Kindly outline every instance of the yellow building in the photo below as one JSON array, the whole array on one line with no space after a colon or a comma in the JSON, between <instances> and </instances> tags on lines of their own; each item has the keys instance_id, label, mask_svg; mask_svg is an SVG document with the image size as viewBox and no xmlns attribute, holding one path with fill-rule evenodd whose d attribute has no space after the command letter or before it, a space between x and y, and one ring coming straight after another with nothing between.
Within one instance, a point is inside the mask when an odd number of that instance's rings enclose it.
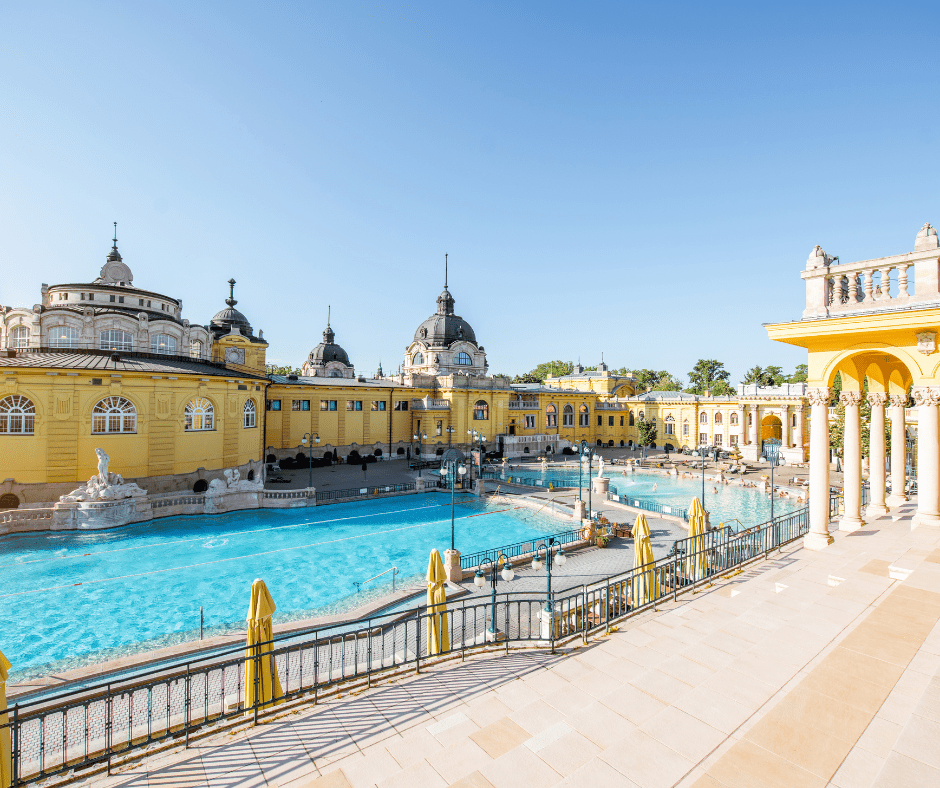
<instances>
[{"instance_id":1,"label":"yellow building","mask_svg":"<svg viewBox=\"0 0 940 788\"><path fill-rule=\"evenodd\" d=\"M926 223L916 235L913 252L845 264L815 246L802 274L806 284L806 306L801 320L767 326L770 338L808 349L808 399L811 404L810 464L811 529L805 546L818 550L833 541L828 531L829 451L828 413L836 374L841 374L842 389L839 399L845 408L844 455L844 513L839 522L839 530L860 529L867 515L878 516L907 500L908 487L905 476L905 408L910 390L917 405L917 511L913 525L940 526L940 454L938 450L938 407L940 403L940 356L935 339L940 326L940 246L936 229ZM869 459L870 471L870 502L865 513L861 507L862 465L860 407L864 396L871 407ZM886 496L886 452L890 457L890 496ZM886 446L883 434L886 416L890 419L890 446Z\"/></svg>"},{"instance_id":2,"label":"yellow building","mask_svg":"<svg viewBox=\"0 0 940 788\"><path fill-rule=\"evenodd\" d=\"M183 300L136 287L132 271L119 254L116 237L98 278L91 282L42 286L43 302L31 309L2 307L0 329L0 480L0 507L53 502L95 473L95 448L104 449L113 469L151 494L202 491L227 469L238 469L242 479L254 478L256 464L309 453L305 438L316 441L313 456L394 458L437 457L451 445L467 450L480 446L514 456L560 452L573 442L586 441L598 447L632 447L640 444L639 423L644 420L657 426L656 448L739 447L756 460L766 437L782 437L789 460L803 460L804 389L791 386L771 390L742 387L738 397L702 397L676 392L652 392L638 396L635 378L611 373L603 362L595 372L578 367L569 375L548 378L544 385L511 384L508 378L488 375L487 354L469 322L455 313L455 300L445 283L433 314L416 328L399 375L360 376L330 325L302 365L302 375L265 375L266 342L237 308L231 279L225 307L204 327L183 318Z\"/></svg>"}]
</instances>

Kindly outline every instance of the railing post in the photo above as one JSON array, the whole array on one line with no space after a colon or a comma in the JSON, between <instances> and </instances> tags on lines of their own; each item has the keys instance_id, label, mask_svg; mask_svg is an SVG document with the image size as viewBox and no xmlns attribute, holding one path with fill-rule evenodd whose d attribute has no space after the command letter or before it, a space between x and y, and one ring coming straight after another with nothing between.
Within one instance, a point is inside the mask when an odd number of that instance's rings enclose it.
<instances>
[{"instance_id":1,"label":"railing post","mask_svg":"<svg viewBox=\"0 0 940 788\"><path fill-rule=\"evenodd\" d=\"M254 687L253 700L253 724L257 725L259 712L259 686L261 666L260 643L255 645L255 653L252 658L255 665L253 680Z\"/></svg>"},{"instance_id":2,"label":"railing post","mask_svg":"<svg viewBox=\"0 0 940 788\"><path fill-rule=\"evenodd\" d=\"M420 644L421 622L421 618L420 609L416 609L416 630L415 651L416 673L420 673Z\"/></svg>"},{"instance_id":3,"label":"railing post","mask_svg":"<svg viewBox=\"0 0 940 788\"><path fill-rule=\"evenodd\" d=\"M113 715L112 705L113 701L111 691L111 684L108 682L107 689L106 720L105 735L106 742L105 743L107 755L107 774L111 775L111 761L112 739L112 713Z\"/></svg>"},{"instance_id":4,"label":"railing post","mask_svg":"<svg viewBox=\"0 0 940 788\"><path fill-rule=\"evenodd\" d=\"M12 768L12 777L11 786L15 788L19 787L20 743L18 716L18 703L13 706L12 740L11 752ZM63 750L63 761L67 756Z\"/></svg>"},{"instance_id":5,"label":"railing post","mask_svg":"<svg viewBox=\"0 0 940 788\"><path fill-rule=\"evenodd\" d=\"M588 642L587 633L587 593L586 584L582 584L582 637L585 644Z\"/></svg>"}]
</instances>

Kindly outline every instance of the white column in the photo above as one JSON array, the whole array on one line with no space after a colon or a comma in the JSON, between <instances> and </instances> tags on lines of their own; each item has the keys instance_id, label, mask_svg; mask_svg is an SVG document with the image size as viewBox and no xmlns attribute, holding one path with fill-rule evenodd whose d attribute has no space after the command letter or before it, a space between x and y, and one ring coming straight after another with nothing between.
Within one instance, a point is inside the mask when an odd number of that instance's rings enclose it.
<instances>
[{"instance_id":1,"label":"white column","mask_svg":"<svg viewBox=\"0 0 940 788\"><path fill-rule=\"evenodd\" d=\"M760 457L759 434L759 405L752 405L751 408L752 422L750 430L750 443L756 446L757 456Z\"/></svg>"},{"instance_id":2,"label":"white column","mask_svg":"<svg viewBox=\"0 0 940 788\"><path fill-rule=\"evenodd\" d=\"M891 408L890 412L891 426L891 493L887 498L886 503L890 506L897 506L907 502L906 487L906 438L905 409L908 398L904 393L900 395L891 395L890 400Z\"/></svg>"},{"instance_id":3,"label":"white column","mask_svg":"<svg viewBox=\"0 0 940 788\"><path fill-rule=\"evenodd\" d=\"M781 442L783 448L789 448L790 444L790 421L789 406L783 406L781 416L782 427Z\"/></svg>"},{"instance_id":4,"label":"white column","mask_svg":"<svg viewBox=\"0 0 940 788\"><path fill-rule=\"evenodd\" d=\"M799 447L805 456L804 425L804 408L802 400L796 411L797 421L794 440L795 445Z\"/></svg>"},{"instance_id":5,"label":"white column","mask_svg":"<svg viewBox=\"0 0 940 788\"><path fill-rule=\"evenodd\" d=\"M807 396L811 406L810 443L810 487L809 492L810 522L809 531L804 540L804 545L807 549L818 550L823 549L834 541L829 532L829 437L828 408L831 394L828 388L808 389Z\"/></svg>"},{"instance_id":6,"label":"white column","mask_svg":"<svg viewBox=\"0 0 940 788\"><path fill-rule=\"evenodd\" d=\"M844 408L843 467L843 485L844 513L839 524L839 531L856 531L864 525L860 512L861 498L861 461L860 406L862 394L857 391L841 391L840 401Z\"/></svg>"},{"instance_id":7,"label":"white column","mask_svg":"<svg viewBox=\"0 0 940 788\"><path fill-rule=\"evenodd\" d=\"M738 419L739 429L738 438L739 444L742 448L747 442L746 434L747 434L746 408L743 404L739 404L738 409Z\"/></svg>"},{"instance_id":8,"label":"white column","mask_svg":"<svg viewBox=\"0 0 940 788\"><path fill-rule=\"evenodd\" d=\"M913 395L918 407L917 504L917 511L912 521L912 527L923 526L940 526L940 450L940 435L938 435L938 404L940 404L940 388L914 388Z\"/></svg>"},{"instance_id":9,"label":"white column","mask_svg":"<svg viewBox=\"0 0 940 788\"><path fill-rule=\"evenodd\" d=\"M887 514L888 510L885 500L885 456L886 450L884 437L885 425L885 407L887 400L887 395L883 393L870 393L867 398L871 408L869 454L870 465L869 467L870 501L866 511L866 516L875 517Z\"/></svg>"}]
</instances>

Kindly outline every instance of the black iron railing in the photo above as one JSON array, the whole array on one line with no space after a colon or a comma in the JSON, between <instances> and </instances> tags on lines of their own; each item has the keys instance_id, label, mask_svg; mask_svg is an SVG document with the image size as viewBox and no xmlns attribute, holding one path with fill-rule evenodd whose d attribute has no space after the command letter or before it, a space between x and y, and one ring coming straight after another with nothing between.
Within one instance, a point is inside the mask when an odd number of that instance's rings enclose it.
<instances>
[{"instance_id":1,"label":"black iron railing","mask_svg":"<svg viewBox=\"0 0 940 788\"><path fill-rule=\"evenodd\" d=\"M331 490L317 491L316 496L317 501L326 500L363 497L379 495L387 493L405 492L415 490L415 482L390 485L365 485L361 487L338 490Z\"/></svg>"},{"instance_id":2,"label":"black iron railing","mask_svg":"<svg viewBox=\"0 0 940 788\"><path fill-rule=\"evenodd\" d=\"M552 594L502 593L493 601L486 597L451 606L446 614L428 613L424 607L281 635L249 650L241 646L162 665L128 677L15 704L0 719L0 733L6 728L12 744L12 786L18 786L129 756L154 743L177 738L189 743L190 735L223 720L255 719L301 697L317 701L319 694L347 681L360 681L370 686L373 678L407 668L418 670L428 661L432 628L447 633L450 642L440 655L461 655L478 648L553 647L577 637L587 641L592 632L608 631L613 622L691 589L808 533L809 512L807 507L734 535L727 528L678 541L671 554L648 565ZM268 686L279 684L280 690L273 702L257 698L263 670L270 671ZM250 674L256 692L246 695L245 681ZM831 499L830 511L838 508L838 501Z\"/></svg>"},{"instance_id":3,"label":"black iron railing","mask_svg":"<svg viewBox=\"0 0 940 788\"><path fill-rule=\"evenodd\" d=\"M579 541L583 539L580 529L573 529L564 532L548 535L525 541L518 542L496 548L492 548L460 556L460 565L462 569L471 569L479 566L485 561L495 561L500 555L512 559L524 555L532 553L536 545L554 538L556 544L565 545Z\"/></svg>"}]
</instances>

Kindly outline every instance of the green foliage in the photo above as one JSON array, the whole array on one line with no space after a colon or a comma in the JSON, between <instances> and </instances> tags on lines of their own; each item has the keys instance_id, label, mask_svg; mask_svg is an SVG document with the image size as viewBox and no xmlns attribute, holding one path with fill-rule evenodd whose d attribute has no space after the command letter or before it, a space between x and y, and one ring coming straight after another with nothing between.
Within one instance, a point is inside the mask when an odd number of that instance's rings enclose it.
<instances>
[{"instance_id":1,"label":"green foliage","mask_svg":"<svg viewBox=\"0 0 940 788\"><path fill-rule=\"evenodd\" d=\"M657 439L657 429L654 421L647 421L642 419L637 422L637 426L639 438L639 444L642 446L649 446Z\"/></svg>"},{"instance_id":2,"label":"green foliage","mask_svg":"<svg viewBox=\"0 0 940 788\"><path fill-rule=\"evenodd\" d=\"M513 380L514 383L544 383L549 374L550 375L557 377L569 374L573 371L573 365L569 362L557 360L555 361L543 362L534 369L521 375L517 375Z\"/></svg>"},{"instance_id":3,"label":"green foliage","mask_svg":"<svg viewBox=\"0 0 940 788\"><path fill-rule=\"evenodd\" d=\"M730 386L727 382L730 376L722 363L716 360L699 359L688 375L690 384L686 391L694 394L703 395L707 390L717 395L716 384L723 381L725 385L722 389L723 394L734 393Z\"/></svg>"},{"instance_id":4,"label":"green foliage","mask_svg":"<svg viewBox=\"0 0 940 788\"><path fill-rule=\"evenodd\" d=\"M266 364L266 375L289 375L293 374L298 376L302 374L300 369L290 367L289 365L285 366L281 366L272 364Z\"/></svg>"},{"instance_id":5,"label":"green foliage","mask_svg":"<svg viewBox=\"0 0 940 788\"><path fill-rule=\"evenodd\" d=\"M763 367L756 365L747 371L741 382L745 384L756 384L760 386L778 386L784 383L793 383L806 382L808 377L808 367L805 363L797 365L793 374L789 375L784 374L782 368L774 365Z\"/></svg>"},{"instance_id":6,"label":"green foliage","mask_svg":"<svg viewBox=\"0 0 940 788\"><path fill-rule=\"evenodd\" d=\"M637 381L639 386L646 391L680 391L682 387L681 381L673 376L666 370L639 369L632 372Z\"/></svg>"},{"instance_id":7,"label":"green foliage","mask_svg":"<svg viewBox=\"0 0 940 788\"><path fill-rule=\"evenodd\" d=\"M807 382L808 378L808 364L798 364L795 369L794 373L787 378L787 382L792 383Z\"/></svg>"},{"instance_id":8,"label":"green foliage","mask_svg":"<svg viewBox=\"0 0 940 788\"><path fill-rule=\"evenodd\" d=\"M845 406L840 402L836 407L836 419L830 422L829 429L830 447L840 459L844 457L845 411ZM859 409L861 425L861 448L863 457L868 457L870 449L870 428L871 406L863 396ZM886 447L890 446L890 420L885 418L885 435ZM841 391L841 378L839 377L840 387Z\"/></svg>"}]
</instances>

